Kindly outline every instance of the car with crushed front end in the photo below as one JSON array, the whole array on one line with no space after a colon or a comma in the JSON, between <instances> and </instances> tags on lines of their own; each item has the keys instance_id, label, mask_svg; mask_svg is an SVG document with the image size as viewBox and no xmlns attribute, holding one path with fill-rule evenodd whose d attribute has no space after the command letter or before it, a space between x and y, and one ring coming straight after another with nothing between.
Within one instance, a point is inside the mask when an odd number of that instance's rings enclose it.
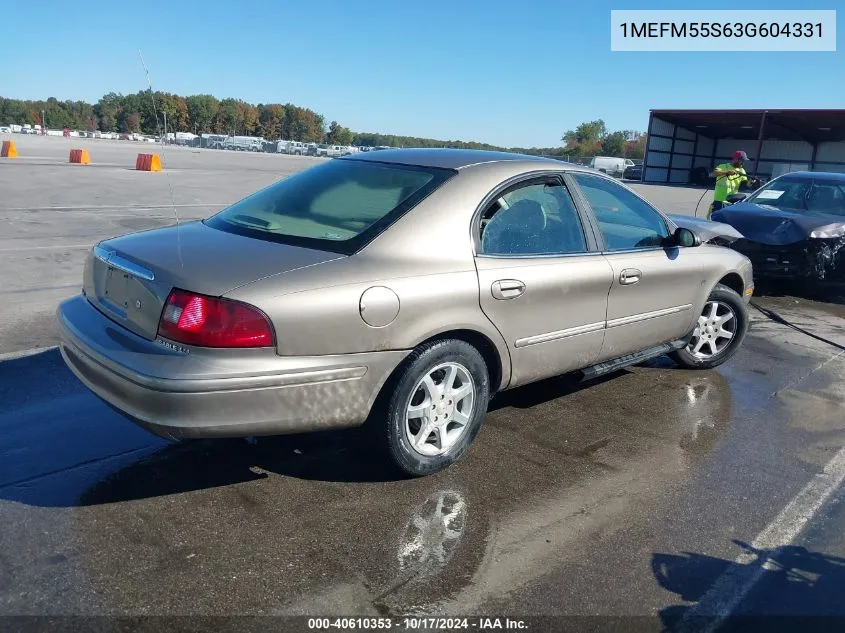
<instances>
[{"instance_id":1,"label":"car with crushed front end","mask_svg":"<svg viewBox=\"0 0 845 633\"><path fill-rule=\"evenodd\" d=\"M730 197L732 203L713 213L711 219L733 226L744 236L730 245L751 259L756 273L760 281L790 281L817 286L845 281L845 172L789 172L776 178L749 195L740 193Z\"/></svg>"},{"instance_id":2,"label":"car with crushed front end","mask_svg":"<svg viewBox=\"0 0 845 633\"><path fill-rule=\"evenodd\" d=\"M374 443L404 472L415 477L439 471L464 455L483 423L492 394L572 371L588 379L666 353L686 368L714 368L737 352L749 325L747 306L753 289L751 261L735 251L705 240L693 229L682 227L623 184L594 170L547 159L507 153L438 149L404 149L355 154L318 165L279 181L205 219L127 235L95 244L86 260L82 294L61 303L57 311L63 359L83 384L127 417L166 438L245 437L361 426L374 431ZM698 220L693 227L720 226Z\"/></svg>"}]
</instances>

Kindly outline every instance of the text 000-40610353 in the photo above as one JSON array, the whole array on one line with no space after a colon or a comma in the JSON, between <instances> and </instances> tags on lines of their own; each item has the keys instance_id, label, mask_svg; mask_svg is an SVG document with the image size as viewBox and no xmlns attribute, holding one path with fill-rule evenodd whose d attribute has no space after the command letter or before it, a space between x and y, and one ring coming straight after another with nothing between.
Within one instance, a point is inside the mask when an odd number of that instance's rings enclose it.
<instances>
[{"instance_id":1,"label":"text 000-40610353","mask_svg":"<svg viewBox=\"0 0 845 633\"><path fill-rule=\"evenodd\" d=\"M525 620L513 618L485 617L454 617L456 618L415 616L413 617L344 617L308 618L307 623L308 630L331 630L335 629L350 630L388 630L393 629L418 631L425 630L444 631L477 630L481 631L492 630L525 630L531 628Z\"/></svg>"}]
</instances>

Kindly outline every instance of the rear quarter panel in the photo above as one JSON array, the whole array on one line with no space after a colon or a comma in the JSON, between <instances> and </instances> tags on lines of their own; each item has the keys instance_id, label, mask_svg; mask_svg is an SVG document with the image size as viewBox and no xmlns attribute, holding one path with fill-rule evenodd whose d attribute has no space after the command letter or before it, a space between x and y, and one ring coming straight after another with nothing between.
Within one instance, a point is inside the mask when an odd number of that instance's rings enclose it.
<instances>
[{"instance_id":1,"label":"rear quarter panel","mask_svg":"<svg viewBox=\"0 0 845 633\"><path fill-rule=\"evenodd\" d=\"M497 349L502 365L503 381L509 377L509 354L504 340L480 309L477 272L471 262L459 270L433 270L427 274L419 274L418 263L403 261L378 261L359 256L354 256L343 262L333 262L249 284L226 296L259 306L272 320L276 333L278 354L285 356L308 356L330 354L351 354L376 351L411 350L422 342L444 332L456 330L470 330L486 336ZM392 322L379 327L368 325L361 315L361 299L366 290L374 287L388 288L396 295L399 310Z\"/></svg>"}]
</instances>

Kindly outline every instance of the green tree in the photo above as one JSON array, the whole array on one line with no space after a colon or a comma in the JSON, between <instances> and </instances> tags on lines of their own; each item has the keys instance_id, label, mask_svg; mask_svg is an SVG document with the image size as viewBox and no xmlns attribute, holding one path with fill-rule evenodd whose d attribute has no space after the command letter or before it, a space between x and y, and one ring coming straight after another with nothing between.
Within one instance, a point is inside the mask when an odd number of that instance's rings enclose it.
<instances>
[{"instance_id":1,"label":"green tree","mask_svg":"<svg viewBox=\"0 0 845 633\"><path fill-rule=\"evenodd\" d=\"M127 113L122 113L121 121L122 119L121 127L124 132L133 132L131 133L139 132L141 128L141 115L136 112L131 112Z\"/></svg>"},{"instance_id":2,"label":"green tree","mask_svg":"<svg viewBox=\"0 0 845 633\"><path fill-rule=\"evenodd\" d=\"M343 145L351 145L354 139L354 135L352 131L347 128L342 126L336 121L332 121L326 136L326 142L330 144Z\"/></svg>"},{"instance_id":3,"label":"green tree","mask_svg":"<svg viewBox=\"0 0 845 633\"><path fill-rule=\"evenodd\" d=\"M99 120L100 130L104 132L112 132L117 130L117 121L121 108L121 96L115 93L109 93L102 97L94 107L94 110Z\"/></svg>"},{"instance_id":4,"label":"green tree","mask_svg":"<svg viewBox=\"0 0 845 633\"><path fill-rule=\"evenodd\" d=\"M290 104L286 104L285 109L284 138L291 140L320 143L324 141L325 131L325 127L324 118L313 111Z\"/></svg>"},{"instance_id":5,"label":"green tree","mask_svg":"<svg viewBox=\"0 0 845 633\"><path fill-rule=\"evenodd\" d=\"M626 134L620 131L611 133L605 136L602 142L602 154L606 156L618 157L622 157L625 152L627 141Z\"/></svg>"},{"instance_id":6,"label":"green tree","mask_svg":"<svg viewBox=\"0 0 845 633\"><path fill-rule=\"evenodd\" d=\"M178 132L189 131L189 121L187 105L184 98L174 94L158 92L155 95L155 101L158 115L160 119L155 125L156 130L161 123L163 133L164 122L166 117L167 132Z\"/></svg>"},{"instance_id":7,"label":"green tree","mask_svg":"<svg viewBox=\"0 0 845 633\"><path fill-rule=\"evenodd\" d=\"M569 130L563 135L562 140L565 144L564 148L569 152L575 152L585 155L593 154L598 150L602 142L607 135L607 130L605 122L601 119L582 123L573 130Z\"/></svg>"},{"instance_id":8,"label":"green tree","mask_svg":"<svg viewBox=\"0 0 845 633\"><path fill-rule=\"evenodd\" d=\"M193 95L185 99L187 111L188 125L189 130L197 134L208 133L212 132L219 105L219 101L214 97L210 95Z\"/></svg>"},{"instance_id":9,"label":"green tree","mask_svg":"<svg viewBox=\"0 0 845 633\"><path fill-rule=\"evenodd\" d=\"M239 124L242 122L239 120L240 108L240 104L239 100L231 98L227 98L220 101L214 120L213 127L213 132L224 134L228 134L241 135L242 131Z\"/></svg>"},{"instance_id":10,"label":"green tree","mask_svg":"<svg viewBox=\"0 0 845 633\"><path fill-rule=\"evenodd\" d=\"M625 149L625 157L633 159L643 159L644 157L647 139L647 135L643 134L637 133L635 138L629 140Z\"/></svg>"},{"instance_id":11,"label":"green tree","mask_svg":"<svg viewBox=\"0 0 845 633\"><path fill-rule=\"evenodd\" d=\"M241 101L239 103L238 114L238 118L241 123L241 127L244 135L256 135L259 131L259 111L256 107Z\"/></svg>"},{"instance_id":12,"label":"green tree","mask_svg":"<svg viewBox=\"0 0 845 633\"><path fill-rule=\"evenodd\" d=\"M269 140L278 140L282 138L285 118L285 106L277 104L258 105L259 114L258 129L261 136Z\"/></svg>"}]
</instances>

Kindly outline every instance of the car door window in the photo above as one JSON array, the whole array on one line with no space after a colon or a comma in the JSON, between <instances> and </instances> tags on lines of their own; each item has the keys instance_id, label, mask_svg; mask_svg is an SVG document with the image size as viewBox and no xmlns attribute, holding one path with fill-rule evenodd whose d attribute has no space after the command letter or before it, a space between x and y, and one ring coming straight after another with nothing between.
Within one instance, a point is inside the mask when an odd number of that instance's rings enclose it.
<instances>
[{"instance_id":1,"label":"car door window","mask_svg":"<svg viewBox=\"0 0 845 633\"><path fill-rule=\"evenodd\" d=\"M806 198L807 211L837 215L845 215L845 187L835 184L822 183L816 182Z\"/></svg>"},{"instance_id":2,"label":"car door window","mask_svg":"<svg viewBox=\"0 0 845 633\"><path fill-rule=\"evenodd\" d=\"M483 211L480 226L480 254L494 256L560 255L582 253L587 250L583 228L572 198L567 188L561 183L548 184L535 182L511 189L500 196Z\"/></svg>"},{"instance_id":3,"label":"car door window","mask_svg":"<svg viewBox=\"0 0 845 633\"><path fill-rule=\"evenodd\" d=\"M661 247L669 237L669 229L662 216L648 204L625 188L607 178L577 173L573 176L594 212L607 249L611 251Z\"/></svg>"}]
</instances>

